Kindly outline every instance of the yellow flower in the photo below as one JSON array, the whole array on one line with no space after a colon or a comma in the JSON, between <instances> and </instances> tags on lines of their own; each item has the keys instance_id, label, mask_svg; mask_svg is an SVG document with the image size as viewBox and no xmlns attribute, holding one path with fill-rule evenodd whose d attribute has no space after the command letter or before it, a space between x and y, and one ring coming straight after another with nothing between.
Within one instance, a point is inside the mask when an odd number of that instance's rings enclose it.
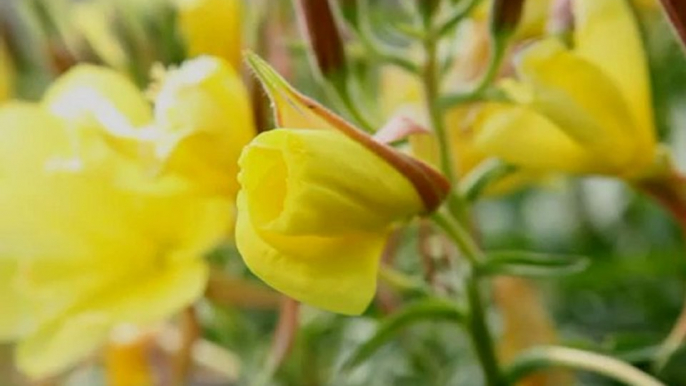
<instances>
[{"instance_id":1,"label":"yellow flower","mask_svg":"<svg viewBox=\"0 0 686 386\"><path fill-rule=\"evenodd\" d=\"M197 299L204 289L208 271L202 256L223 238L231 220L232 197L221 194L199 194L188 177L185 185L169 184L166 178L146 172L147 166L134 156L133 148L144 151L152 144L142 140L135 146L133 132L152 115L148 104L127 80L111 72L93 67L78 67L61 79L47 92L42 105L11 103L0 108L0 178L3 188L0 193L0 292L7 295L0 306L0 340L17 340L16 357L19 368L34 378L52 375L78 362L102 345L116 325L131 324L143 327L160 322ZM137 177L122 185L120 177L137 171Z\"/></svg>"},{"instance_id":2,"label":"yellow flower","mask_svg":"<svg viewBox=\"0 0 686 386\"><path fill-rule=\"evenodd\" d=\"M503 82L503 87L517 104L491 104L478 124L476 142L482 151L499 157L514 164L537 169L584 173L612 174L627 178L638 177L652 166L657 154L647 65L637 25L628 3L623 0L578 0L574 3L574 49L568 49L560 42L551 38L538 42L523 52L517 66L518 81L510 79Z\"/></svg>"},{"instance_id":3,"label":"yellow flower","mask_svg":"<svg viewBox=\"0 0 686 386\"><path fill-rule=\"evenodd\" d=\"M448 186L443 178L427 166L373 140L318 104L295 91L264 62L252 56L251 63L274 103L278 129L258 135L243 152L239 161L241 190L238 197L237 246L248 267L259 277L278 290L300 301L332 311L347 314L359 314L367 307L375 292L379 259L387 237L394 224L436 208L447 193Z\"/></svg>"},{"instance_id":4,"label":"yellow flower","mask_svg":"<svg viewBox=\"0 0 686 386\"><path fill-rule=\"evenodd\" d=\"M246 263L255 274L276 289L306 303L326 309L347 314L362 313L375 293L376 277L380 256L392 224L422 212L421 199L408 180L384 160L345 135L334 131L279 129L259 135L245 150L240 160L242 189L238 200L237 245Z\"/></svg>"},{"instance_id":5,"label":"yellow flower","mask_svg":"<svg viewBox=\"0 0 686 386\"><path fill-rule=\"evenodd\" d=\"M185 39L189 57L205 54L212 55L225 59L236 68L240 68L242 29L241 0L176 0L178 11L178 18L177 23L182 35Z\"/></svg>"},{"instance_id":6,"label":"yellow flower","mask_svg":"<svg viewBox=\"0 0 686 386\"><path fill-rule=\"evenodd\" d=\"M169 71L164 78L155 101L155 122L160 135L157 146L157 156L166 162L165 170L187 176L210 190L235 197L239 187L236 178L238 171L237 161L242 148L256 135L248 93L238 73L225 61L214 57L203 56L186 62L180 68Z\"/></svg>"},{"instance_id":7,"label":"yellow flower","mask_svg":"<svg viewBox=\"0 0 686 386\"><path fill-rule=\"evenodd\" d=\"M475 135L474 128L476 120L481 114L482 106L478 103L455 106L446 112L445 120L448 131L454 173L457 178L465 177L490 157L475 145ZM402 70L392 67L382 68L380 89L381 93L381 110L386 117L401 115L410 118L423 125L428 126L428 122L423 104L424 97L421 85L418 78ZM537 171L529 170L514 172L486 188L485 195L497 195L510 193L527 185L533 181L540 180L543 175ZM410 136L410 143L414 154L421 159L434 165L438 165L438 147L434 137L427 135L420 134Z\"/></svg>"}]
</instances>

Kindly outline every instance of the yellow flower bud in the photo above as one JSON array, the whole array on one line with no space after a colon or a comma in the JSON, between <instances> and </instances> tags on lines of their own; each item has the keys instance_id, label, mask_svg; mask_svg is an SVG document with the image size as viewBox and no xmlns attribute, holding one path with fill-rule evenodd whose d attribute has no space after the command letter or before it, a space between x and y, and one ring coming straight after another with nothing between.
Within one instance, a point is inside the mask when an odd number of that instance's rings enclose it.
<instances>
[{"instance_id":1,"label":"yellow flower bud","mask_svg":"<svg viewBox=\"0 0 686 386\"><path fill-rule=\"evenodd\" d=\"M622 0L578 0L573 3L575 20L574 47L571 51L554 39L548 38L533 45L523 52L517 66L518 80L509 79L503 82L503 87L518 105L492 104L477 129L477 142L482 151L502 158L509 162L523 166L546 170L617 175L627 178L635 178L646 172L655 160L657 152L646 57L634 16L627 2Z\"/></svg>"},{"instance_id":2,"label":"yellow flower bud","mask_svg":"<svg viewBox=\"0 0 686 386\"><path fill-rule=\"evenodd\" d=\"M358 314L364 311L375 293L379 259L387 237L394 224L420 214L435 210L446 196L449 186L443 177L425 164L377 142L366 134L288 85L271 67L254 55L249 55L248 60L274 103L276 122L281 128L258 135L244 150L239 161L241 190L238 196L238 215L236 227L237 247L249 268L271 286L300 301L332 311L347 314Z\"/></svg>"},{"instance_id":3,"label":"yellow flower bud","mask_svg":"<svg viewBox=\"0 0 686 386\"><path fill-rule=\"evenodd\" d=\"M187 176L210 190L235 197L238 187L236 177L238 170L237 161L242 148L256 135L248 94L238 73L222 59L204 56L186 62L180 67L168 72L162 83L155 101L155 119L156 129L160 131L160 139L157 145L157 156L166 161L165 170Z\"/></svg>"},{"instance_id":4,"label":"yellow flower bud","mask_svg":"<svg viewBox=\"0 0 686 386\"><path fill-rule=\"evenodd\" d=\"M233 65L236 69L240 67L241 61L241 51L242 29L241 0L177 0L178 14L178 26L186 42L187 50L190 57L206 54L223 58Z\"/></svg>"},{"instance_id":5,"label":"yellow flower bud","mask_svg":"<svg viewBox=\"0 0 686 386\"><path fill-rule=\"evenodd\" d=\"M424 211L422 200L408 179L382 158L341 133L335 131L279 129L259 135L244 151L240 160L242 189L238 200L237 244L246 263L255 274L280 291L306 303L345 314L362 313L374 294L379 257L392 224Z\"/></svg>"}]
</instances>

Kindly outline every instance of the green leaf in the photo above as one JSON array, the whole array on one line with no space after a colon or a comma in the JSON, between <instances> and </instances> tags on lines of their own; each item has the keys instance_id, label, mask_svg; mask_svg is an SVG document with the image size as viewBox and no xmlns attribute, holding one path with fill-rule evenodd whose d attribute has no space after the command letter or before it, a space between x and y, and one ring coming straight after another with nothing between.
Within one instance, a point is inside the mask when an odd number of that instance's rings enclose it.
<instances>
[{"instance_id":1,"label":"green leaf","mask_svg":"<svg viewBox=\"0 0 686 386\"><path fill-rule=\"evenodd\" d=\"M381 323L372 337L356 349L348 359L343 366L343 370L348 372L371 356L381 347L394 338L399 331L415 323L425 321L445 321L460 324L464 323L467 317L465 310L455 304L443 299L433 298L428 298L409 305L385 319Z\"/></svg>"},{"instance_id":2,"label":"green leaf","mask_svg":"<svg viewBox=\"0 0 686 386\"><path fill-rule=\"evenodd\" d=\"M552 277L572 274L580 272L587 268L589 264L589 259L583 256L540 253L525 251L496 251L487 253L488 258L477 269L478 274L491 276L494 275L505 275L529 277Z\"/></svg>"},{"instance_id":3,"label":"green leaf","mask_svg":"<svg viewBox=\"0 0 686 386\"><path fill-rule=\"evenodd\" d=\"M480 164L460 181L459 189L462 195L469 201L475 201L488 186L497 181L511 174L517 170L517 167L503 162L497 159L488 159Z\"/></svg>"},{"instance_id":4,"label":"green leaf","mask_svg":"<svg viewBox=\"0 0 686 386\"><path fill-rule=\"evenodd\" d=\"M669 356L657 368L658 372L657 374L671 385L684 385L686 381L686 345L681 345L671 352Z\"/></svg>"}]
</instances>

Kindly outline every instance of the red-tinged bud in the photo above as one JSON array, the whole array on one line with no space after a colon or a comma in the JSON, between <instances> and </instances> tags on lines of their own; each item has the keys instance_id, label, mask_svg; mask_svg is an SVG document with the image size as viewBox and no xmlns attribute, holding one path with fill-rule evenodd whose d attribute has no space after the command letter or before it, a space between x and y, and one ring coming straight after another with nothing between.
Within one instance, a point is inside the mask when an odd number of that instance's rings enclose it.
<instances>
[{"instance_id":1,"label":"red-tinged bud","mask_svg":"<svg viewBox=\"0 0 686 386\"><path fill-rule=\"evenodd\" d=\"M671 23L677 34L680 39L682 46L686 48L686 2L682 0L661 0L662 5L666 12L669 17Z\"/></svg>"}]
</instances>

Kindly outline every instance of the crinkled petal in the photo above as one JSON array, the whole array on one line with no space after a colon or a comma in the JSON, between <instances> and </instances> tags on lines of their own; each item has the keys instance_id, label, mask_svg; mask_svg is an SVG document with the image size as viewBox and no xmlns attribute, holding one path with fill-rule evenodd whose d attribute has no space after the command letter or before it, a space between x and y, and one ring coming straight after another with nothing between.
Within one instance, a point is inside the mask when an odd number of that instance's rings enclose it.
<instances>
[{"instance_id":1,"label":"crinkled petal","mask_svg":"<svg viewBox=\"0 0 686 386\"><path fill-rule=\"evenodd\" d=\"M305 303L328 310L344 314L361 314L371 301L375 293L379 261L386 238L386 233L356 235L327 238L312 236L274 237L270 239L271 243L266 242L255 229L245 204L243 193L239 193L238 201L239 207L236 229L236 242L245 262L252 272L271 286L287 295Z\"/></svg>"}]
</instances>

